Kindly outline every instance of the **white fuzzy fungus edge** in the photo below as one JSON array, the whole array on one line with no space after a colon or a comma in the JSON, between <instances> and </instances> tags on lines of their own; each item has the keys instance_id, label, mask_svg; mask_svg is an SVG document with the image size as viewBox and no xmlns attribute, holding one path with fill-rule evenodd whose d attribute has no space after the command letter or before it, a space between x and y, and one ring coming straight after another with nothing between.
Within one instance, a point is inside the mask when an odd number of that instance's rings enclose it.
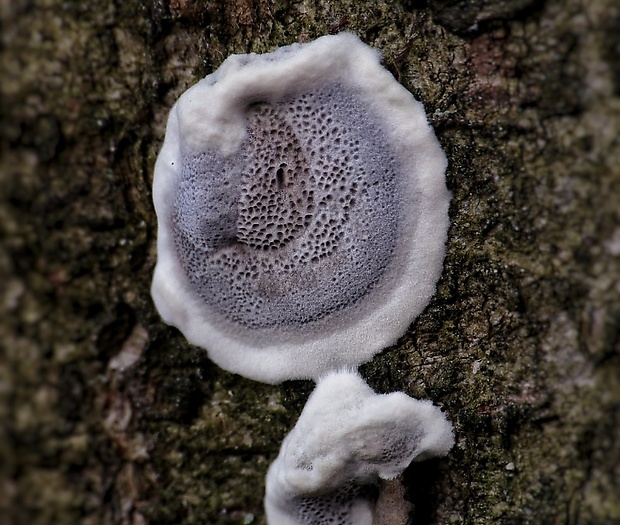
<instances>
[{"instance_id":1,"label":"white fuzzy fungus edge","mask_svg":"<svg viewBox=\"0 0 620 525\"><path fill-rule=\"evenodd\" d=\"M367 496L369 488L380 479L392 479L402 473L411 462L446 455L454 443L453 428L440 409L427 400L416 400L400 392L382 395L374 393L358 374L345 371L332 373L321 379L308 401L296 425L284 440L279 455L269 468L266 483L265 508L269 525L371 525L374 507L373 499Z\"/></svg>"},{"instance_id":2,"label":"white fuzzy fungus edge","mask_svg":"<svg viewBox=\"0 0 620 525\"><path fill-rule=\"evenodd\" d=\"M158 219L157 260L151 291L157 308L164 321L179 328L190 342L208 350L210 358L223 368L257 380L273 383L296 378L316 378L327 371L345 366L357 366L397 340L430 300L441 272L449 223L448 210L450 195L445 184L446 157L426 119L422 105L380 65L380 54L350 34L342 33L336 36L326 36L308 44L295 44L265 55L234 55L228 58L216 72L201 81L181 96L170 113L164 143L155 168L153 196ZM252 102L286 97L288 93L308 92L327 83L339 83L353 91L382 123L386 139L406 180L402 181L403 200L412 204L412 212L402 218L397 257L388 279L349 310L304 330L284 330L282 334L270 330L266 337L261 331L225 326L206 312L202 299L198 297L179 260L171 227L174 197L184 158L215 150L222 156L235 155L247 136L245 112Z\"/></svg>"}]
</instances>

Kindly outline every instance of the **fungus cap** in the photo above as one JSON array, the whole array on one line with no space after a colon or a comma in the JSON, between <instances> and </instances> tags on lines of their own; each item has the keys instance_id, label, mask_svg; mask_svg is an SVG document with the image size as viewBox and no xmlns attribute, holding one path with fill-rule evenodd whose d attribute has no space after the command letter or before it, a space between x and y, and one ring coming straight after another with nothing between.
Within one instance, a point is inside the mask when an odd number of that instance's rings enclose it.
<instances>
[{"instance_id":1,"label":"fungus cap","mask_svg":"<svg viewBox=\"0 0 620 525\"><path fill-rule=\"evenodd\" d=\"M264 55L234 55L181 96L170 112L164 143L155 167L153 194L158 221L157 260L151 292L162 319L179 328L190 342L207 349L211 358L223 368L257 380L273 383L296 378L316 378L327 370L358 365L397 340L427 304L441 272L448 225L449 194L443 180L447 161L419 103L380 64L380 54L350 34L343 33L306 44L294 44Z\"/></svg>"},{"instance_id":2,"label":"fungus cap","mask_svg":"<svg viewBox=\"0 0 620 525\"><path fill-rule=\"evenodd\" d=\"M416 400L400 392L382 395L374 393L358 374L344 371L329 374L318 382L293 430L285 438L278 456L269 468L266 484L265 507L269 525L371 525L374 506L369 489L380 479L392 479L402 473L411 462L446 455L454 443L453 428L440 409L427 400Z\"/></svg>"}]
</instances>

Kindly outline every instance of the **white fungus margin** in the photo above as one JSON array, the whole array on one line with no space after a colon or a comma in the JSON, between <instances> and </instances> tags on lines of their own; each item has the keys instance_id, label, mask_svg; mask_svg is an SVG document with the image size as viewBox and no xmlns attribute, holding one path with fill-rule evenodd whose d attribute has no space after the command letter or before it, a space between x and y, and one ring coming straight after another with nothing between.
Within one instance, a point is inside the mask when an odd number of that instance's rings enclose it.
<instances>
[{"instance_id":1,"label":"white fungus margin","mask_svg":"<svg viewBox=\"0 0 620 525\"><path fill-rule=\"evenodd\" d=\"M154 302L164 321L179 328L190 342L206 349L212 360L227 370L264 382L317 377L329 370L357 366L397 340L430 300L442 269L447 232L450 194L445 185L446 158L425 116L423 106L380 65L380 54L351 34L343 33L306 44L294 44L263 55L232 55L217 70L184 93L170 111L165 140L155 168L153 195L158 221L157 260L152 287Z\"/></svg>"}]
</instances>

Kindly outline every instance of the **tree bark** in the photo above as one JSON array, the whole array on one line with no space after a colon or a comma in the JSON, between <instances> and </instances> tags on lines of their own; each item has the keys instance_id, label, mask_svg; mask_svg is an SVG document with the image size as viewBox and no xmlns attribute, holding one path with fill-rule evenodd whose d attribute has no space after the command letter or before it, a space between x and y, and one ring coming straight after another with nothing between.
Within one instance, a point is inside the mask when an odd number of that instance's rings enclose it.
<instances>
[{"instance_id":1,"label":"tree bark","mask_svg":"<svg viewBox=\"0 0 620 525\"><path fill-rule=\"evenodd\" d=\"M383 52L385 65L423 104L450 161L447 178L453 196L446 266L431 304L397 344L360 369L372 387L383 392L399 390L441 405L455 426L457 443L447 458L412 465L381 500L386 525L403 523L403 511L414 524L620 524L620 8L615 0L384 1L346 0L123 1L0 0L0 522L8 524L263 524L264 474L313 387L303 380L270 387L224 372L158 318L149 295L156 227L150 189L154 162L163 138L167 113L178 96L232 53L260 52L347 29ZM394 494L403 495L402 512L389 512Z\"/></svg>"}]
</instances>

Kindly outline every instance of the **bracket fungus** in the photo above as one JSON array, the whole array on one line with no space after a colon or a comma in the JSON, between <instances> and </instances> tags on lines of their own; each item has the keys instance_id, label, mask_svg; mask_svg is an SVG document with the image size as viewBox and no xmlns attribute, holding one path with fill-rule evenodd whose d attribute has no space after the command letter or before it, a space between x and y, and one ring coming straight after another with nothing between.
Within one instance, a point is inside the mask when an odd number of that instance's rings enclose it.
<instances>
[{"instance_id":1,"label":"bracket fungus","mask_svg":"<svg viewBox=\"0 0 620 525\"><path fill-rule=\"evenodd\" d=\"M234 55L181 96L170 113L164 144L156 164L153 191L158 221L157 262L151 292L163 320L179 328L191 343L207 349L212 360L227 370L264 382L317 377L329 370L358 365L398 339L431 298L442 269L450 196L445 184L446 158L425 116L422 105L380 65L380 54L351 34L343 33L307 43L290 45L267 54Z\"/></svg>"},{"instance_id":2,"label":"bracket fungus","mask_svg":"<svg viewBox=\"0 0 620 525\"><path fill-rule=\"evenodd\" d=\"M453 428L439 408L428 401L416 400L400 392L385 395L375 394L358 374L345 371L331 373L319 381L308 401L296 425L283 442L279 455L270 467L267 477L265 503L269 525L371 525L373 518L374 503L371 496L373 486L381 479L393 479L403 472L411 462L446 455L454 443Z\"/></svg>"}]
</instances>

